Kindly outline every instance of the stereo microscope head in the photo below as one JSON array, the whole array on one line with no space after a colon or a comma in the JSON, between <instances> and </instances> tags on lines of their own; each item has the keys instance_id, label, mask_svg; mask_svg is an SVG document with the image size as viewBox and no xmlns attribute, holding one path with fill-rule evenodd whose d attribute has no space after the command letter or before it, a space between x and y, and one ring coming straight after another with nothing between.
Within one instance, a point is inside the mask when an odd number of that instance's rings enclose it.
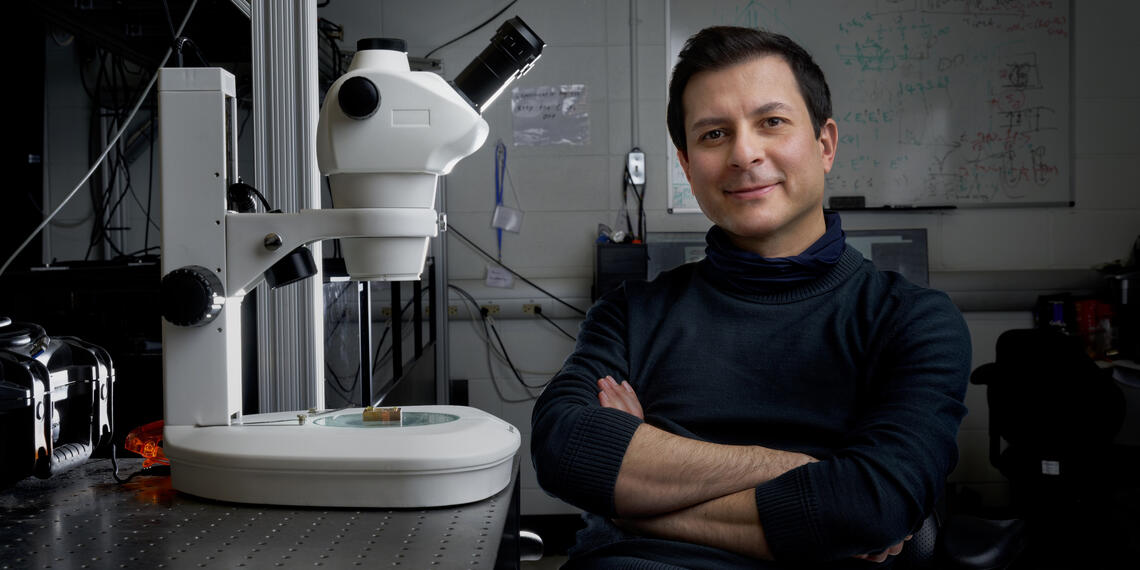
<instances>
[{"instance_id":1,"label":"stereo microscope head","mask_svg":"<svg viewBox=\"0 0 1140 570\"><path fill-rule=\"evenodd\" d=\"M331 85L320 113L317 132L317 160L321 172L328 175L334 208L388 208L406 212L434 210L437 177L448 174L459 160L475 152L485 142L490 128L480 115L509 84L529 70L540 54L545 43L517 16L502 25L487 48L449 83L435 73L410 71L404 40L385 38L361 39L348 72ZM386 280L419 279L432 234L414 237L342 239L347 271L353 279Z\"/></svg>"}]
</instances>

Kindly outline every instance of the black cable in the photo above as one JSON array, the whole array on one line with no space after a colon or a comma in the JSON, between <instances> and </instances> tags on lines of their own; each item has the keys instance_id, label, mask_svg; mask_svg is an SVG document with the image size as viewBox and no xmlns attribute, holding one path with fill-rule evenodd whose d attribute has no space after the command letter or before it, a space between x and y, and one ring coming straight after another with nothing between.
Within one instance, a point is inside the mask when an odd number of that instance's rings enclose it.
<instances>
[{"instance_id":1,"label":"black cable","mask_svg":"<svg viewBox=\"0 0 1140 570\"><path fill-rule=\"evenodd\" d=\"M373 354L373 359L371 372L371 376L374 377L377 371L381 357L380 354L380 350L388 334L392 329L390 321L381 336L377 344L376 349ZM385 354L385 358L392 350L391 345Z\"/></svg>"},{"instance_id":2,"label":"black cable","mask_svg":"<svg viewBox=\"0 0 1140 570\"><path fill-rule=\"evenodd\" d=\"M538 317L546 321L557 329L563 334L571 340L576 341L577 339L544 314L542 313L541 308L536 306L534 314Z\"/></svg>"},{"instance_id":3,"label":"black cable","mask_svg":"<svg viewBox=\"0 0 1140 570\"><path fill-rule=\"evenodd\" d=\"M448 283L448 288L454 290L464 297L468 302L472 304L478 313L480 308L478 303L470 293L456 285Z\"/></svg>"},{"instance_id":4,"label":"black cable","mask_svg":"<svg viewBox=\"0 0 1140 570\"><path fill-rule=\"evenodd\" d=\"M88 151L90 159L90 150L95 144L96 134L102 130L98 123L100 118L102 78L104 69L101 50L96 49L94 57L100 62L95 80L93 94L89 91L82 73L86 66L81 69L81 80L88 95L92 102L92 110L89 117L88 142ZM92 251L99 240L101 233L101 226L103 218L103 198L100 194L100 187L93 178L88 183L88 189L92 206L92 213L93 217L91 230L89 236L89 244L84 256L85 261L89 259Z\"/></svg>"},{"instance_id":5,"label":"black cable","mask_svg":"<svg viewBox=\"0 0 1140 570\"><path fill-rule=\"evenodd\" d=\"M326 304L326 306L336 306L347 291L354 288L355 283L351 282L345 282L345 285L332 301ZM346 319L346 311L342 311L342 317L338 319L331 330L328 330L325 334L326 339L332 336L340 326Z\"/></svg>"},{"instance_id":6,"label":"black cable","mask_svg":"<svg viewBox=\"0 0 1140 570\"><path fill-rule=\"evenodd\" d=\"M523 379L520 373L511 360L503 342L492 321L490 324L490 330L494 335L500 346L501 353L517 379L524 387L532 389L540 389L545 387L549 382L536 386L529 385ZM454 289L462 295L478 310L485 329L488 325L488 317L482 308L478 306L477 302L472 295L468 292L455 285L449 284L449 288ZM489 368L489 372L493 373L493 369Z\"/></svg>"},{"instance_id":7,"label":"black cable","mask_svg":"<svg viewBox=\"0 0 1140 570\"><path fill-rule=\"evenodd\" d=\"M111 450L112 476L118 484L124 484L141 475L144 476L169 475L169 465L153 465L149 467L143 468L133 473L124 479L119 476L116 450L117 446L112 443Z\"/></svg>"},{"instance_id":8,"label":"black cable","mask_svg":"<svg viewBox=\"0 0 1140 570\"><path fill-rule=\"evenodd\" d=\"M535 386L528 384L522 377L520 373L511 360L503 342L493 322L490 323L490 328L501 349L503 355L506 360L509 367L520 384L529 389L540 389L545 388L549 381L545 383Z\"/></svg>"},{"instance_id":9,"label":"black cable","mask_svg":"<svg viewBox=\"0 0 1140 570\"><path fill-rule=\"evenodd\" d=\"M327 176L322 176L321 179L322 191L328 191L329 200L328 203L330 207L335 208L335 204L332 198L331 185ZM343 254L341 250L341 240L338 238L332 240L333 244L332 259L343 259Z\"/></svg>"},{"instance_id":10,"label":"black cable","mask_svg":"<svg viewBox=\"0 0 1140 570\"><path fill-rule=\"evenodd\" d=\"M637 200L638 215L636 229L633 224L627 208L625 208L625 213L626 223L631 233L631 238L644 242L646 237L646 220L644 202L645 190L645 186L643 183L639 190L638 185L633 182L632 177L627 167L623 172L623 191L622 195L623 205L627 204L629 190L632 190L634 196ZM630 152L640 151L639 147L634 147Z\"/></svg>"},{"instance_id":11,"label":"black cable","mask_svg":"<svg viewBox=\"0 0 1140 570\"><path fill-rule=\"evenodd\" d=\"M326 369L339 389L341 394L347 400L351 400L361 377L361 368L358 363L357 369L352 373L353 382L346 388L341 379L340 375L326 362ZM373 362L370 375L375 376L379 365L391 352L391 345L388 351L381 355L380 351L392 328L390 319L377 344L373 357ZM349 282L328 305L335 306L347 291L354 288L355 283ZM342 315L326 334L326 343L346 320ZM410 299L400 310L399 314L392 316L403 320L403 315L412 305L414 300ZM427 293L431 289L425 288L420 294Z\"/></svg>"},{"instance_id":12,"label":"black cable","mask_svg":"<svg viewBox=\"0 0 1140 570\"><path fill-rule=\"evenodd\" d=\"M105 234L109 229L107 225L126 197L131 186L130 170L128 166L124 165L122 144L121 139L116 144L116 158L113 167L113 171L117 173L122 171L123 188L115 202L105 214L104 232L106 239L111 237ZM118 176L114 176L106 191L109 197L114 189L114 182Z\"/></svg>"},{"instance_id":13,"label":"black cable","mask_svg":"<svg viewBox=\"0 0 1140 570\"><path fill-rule=\"evenodd\" d=\"M110 236L110 231L120 231L124 228L112 228L108 223L129 193L142 209L142 205L133 190L129 167L125 162L123 144L121 138L115 142L115 157L104 166L110 170L106 187L91 185L94 216L90 240L84 259L89 259L94 248L101 244L111 247L116 258L126 255ZM125 68L119 56L97 49L96 54L99 64L95 88L92 133L103 131L101 123L103 118L108 118L105 134L108 138L123 121L124 110L120 104L119 91L126 88ZM112 203L115 187L119 182L121 173L124 187L117 200ZM110 104L105 106L102 99L104 85L109 92Z\"/></svg>"},{"instance_id":14,"label":"black cable","mask_svg":"<svg viewBox=\"0 0 1140 570\"><path fill-rule=\"evenodd\" d=\"M37 197L33 195L31 191L25 191L22 197L27 200L27 206L29 206L38 213L41 218L45 215L45 213L41 206L41 204L37 202Z\"/></svg>"},{"instance_id":15,"label":"black cable","mask_svg":"<svg viewBox=\"0 0 1140 570\"><path fill-rule=\"evenodd\" d=\"M357 385L359 376L360 368L359 363L356 369L352 374L353 379L352 383L346 388L342 382L341 378L326 360L326 368L327 372L332 378L337 388L339 388L338 394L347 401L352 401L352 395Z\"/></svg>"},{"instance_id":16,"label":"black cable","mask_svg":"<svg viewBox=\"0 0 1140 570\"><path fill-rule=\"evenodd\" d=\"M352 395L357 385L361 368L359 362L356 369L352 374L353 382L346 388L340 376L326 359L325 363L327 372L332 377L333 381L339 389L339 394L347 401L352 401ZM347 320L347 311L342 310L341 315L330 329L325 334L326 344L330 340L343 323ZM355 282L346 282L345 285L332 301L326 305L334 307L338 304L343 296L350 290L355 288ZM326 317L329 315L326 311Z\"/></svg>"},{"instance_id":17,"label":"black cable","mask_svg":"<svg viewBox=\"0 0 1140 570\"><path fill-rule=\"evenodd\" d=\"M148 246L142 249L123 254L120 258L137 258L143 256L148 252L153 251L157 251L161 249L161 247L156 245L157 246Z\"/></svg>"},{"instance_id":18,"label":"black cable","mask_svg":"<svg viewBox=\"0 0 1140 570\"><path fill-rule=\"evenodd\" d=\"M631 174L626 170L623 174L623 203L628 203L628 194L632 191L635 199L638 198L636 187L632 182ZM626 213L627 225L630 230L632 240L639 240L640 222L640 218L635 226L630 219L628 207Z\"/></svg>"},{"instance_id":19,"label":"black cable","mask_svg":"<svg viewBox=\"0 0 1140 570\"><path fill-rule=\"evenodd\" d=\"M265 197L262 193L255 188L249 185L250 190L252 191L262 204L266 212L270 212L274 211Z\"/></svg>"},{"instance_id":20,"label":"black cable","mask_svg":"<svg viewBox=\"0 0 1140 570\"><path fill-rule=\"evenodd\" d=\"M169 30L171 37L173 43L177 38L177 32L173 22L168 2L167 0L163 0L164 11L168 24Z\"/></svg>"},{"instance_id":21,"label":"black cable","mask_svg":"<svg viewBox=\"0 0 1140 570\"><path fill-rule=\"evenodd\" d=\"M490 357L492 350L492 346L489 339L490 335L487 323L487 318L472 295L458 286L452 284L448 284L449 288L454 290L466 299L474 307L475 311L481 315L481 321L484 331L484 339L486 344L488 372L490 376L492 386L501 401L505 403L519 403L530 402L536 400L538 396L530 396L520 399L508 398L503 392L499 386L494 373L494 367Z\"/></svg>"},{"instance_id":22,"label":"black cable","mask_svg":"<svg viewBox=\"0 0 1140 570\"><path fill-rule=\"evenodd\" d=\"M128 228L119 227L110 225L111 219L129 193L130 185L130 177L129 168L124 165L122 149L118 147L121 142L116 144L117 149L115 162L113 164L113 170L115 174L105 191L108 201L113 195L114 186L119 172L122 172L123 188L118 197L104 214L104 220L102 226L103 239L115 252L116 256L122 256L123 252L112 237L111 232L120 232Z\"/></svg>"},{"instance_id":23,"label":"black cable","mask_svg":"<svg viewBox=\"0 0 1140 570\"><path fill-rule=\"evenodd\" d=\"M183 49L187 46L192 48L200 63L205 67L210 67L211 65L201 50L193 40L186 36L182 36L177 39L178 50L181 55Z\"/></svg>"},{"instance_id":24,"label":"black cable","mask_svg":"<svg viewBox=\"0 0 1140 570\"><path fill-rule=\"evenodd\" d=\"M453 226L449 224L447 233L453 233L464 241L470 246L486 257L489 260L495 263L516 277L554 300L571 309L581 315L585 316L586 312L564 301L558 297L547 291L505 265L473 242Z\"/></svg>"},{"instance_id":25,"label":"black cable","mask_svg":"<svg viewBox=\"0 0 1140 570\"><path fill-rule=\"evenodd\" d=\"M168 23L171 36L171 49L177 56L177 67L184 67L182 51L178 45L178 36L172 20L171 14L167 0L163 0L163 6Z\"/></svg>"},{"instance_id":26,"label":"black cable","mask_svg":"<svg viewBox=\"0 0 1140 570\"><path fill-rule=\"evenodd\" d=\"M518 1L516 0L512 0L511 2L485 21L469 31L429 51L424 57L425 59L430 57L434 53L439 50L466 37L482 28L494 20Z\"/></svg>"},{"instance_id":27,"label":"black cable","mask_svg":"<svg viewBox=\"0 0 1140 570\"><path fill-rule=\"evenodd\" d=\"M110 176L107 188L102 189L102 193L93 225L91 242L85 255L85 260L89 259L92 250L96 245L105 244L115 251L116 256L124 254L108 237L107 218L113 210L108 211L112 196L111 189L115 184L120 167L121 155L117 154L115 159L110 164Z\"/></svg>"},{"instance_id":28,"label":"black cable","mask_svg":"<svg viewBox=\"0 0 1140 570\"><path fill-rule=\"evenodd\" d=\"M343 37L343 27L324 18L318 18L318 30L321 36L325 41L329 48L330 68L330 73L327 80L330 84L342 75L341 65L343 60L343 54L339 47L337 33Z\"/></svg>"}]
</instances>

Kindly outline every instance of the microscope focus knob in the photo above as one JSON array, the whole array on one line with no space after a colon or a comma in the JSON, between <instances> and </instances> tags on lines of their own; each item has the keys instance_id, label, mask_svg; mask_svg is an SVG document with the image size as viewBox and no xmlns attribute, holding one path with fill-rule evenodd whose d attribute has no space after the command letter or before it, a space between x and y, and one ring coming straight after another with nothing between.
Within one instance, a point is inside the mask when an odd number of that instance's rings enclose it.
<instances>
[{"instance_id":1,"label":"microscope focus knob","mask_svg":"<svg viewBox=\"0 0 1140 570\"><path fill-rule=\"evenodd\" d=\"M214 273L201 266L187 266L172 271L162 278L160 290L162 313L166 320L177 326L201 326L209 323L215 319L221 311L225 301L223 285Z\"/></svg>"},{"instance_id":2,"label":"microscope focus knob","mask_svg":"<svg viewBox=\"0 0 1140 570\"><path fill-rule=\"evenodd\" d=\"M356 76L348 79L341 85L337 95L338 102L343 112L352 119L363 120L373 115L379 107L381 98L378 90L375 84L367 78L362 76Z\"/></svg>"}]
</instances>

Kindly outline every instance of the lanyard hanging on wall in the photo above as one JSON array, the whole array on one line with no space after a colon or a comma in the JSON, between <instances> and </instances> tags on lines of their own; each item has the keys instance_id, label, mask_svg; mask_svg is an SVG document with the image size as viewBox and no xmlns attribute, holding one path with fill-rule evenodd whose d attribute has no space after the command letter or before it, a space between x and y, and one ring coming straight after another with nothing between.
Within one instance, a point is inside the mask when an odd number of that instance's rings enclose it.
<instances>
[{"instance_id":1,"label":"lanyard hanging on wall","mask_svg":"<svg viewBox=\"0 0 1140 570\"><path fill-rule=\"evenodd\" d=\"M502 262L502 235L504 230L516 233L520 231L524 212L518 209L512 208L503 204L505 182L509 180L509 173L507 169L507 149L501 139L496 142L495 151L494 174L495 198L495 205L491 225L496 228L497 248L498 261ZM513 193L515 190L512 182L511 187ZM517 205L518 197L516 193L515 199Z\"/></svg>"}]
</instances>

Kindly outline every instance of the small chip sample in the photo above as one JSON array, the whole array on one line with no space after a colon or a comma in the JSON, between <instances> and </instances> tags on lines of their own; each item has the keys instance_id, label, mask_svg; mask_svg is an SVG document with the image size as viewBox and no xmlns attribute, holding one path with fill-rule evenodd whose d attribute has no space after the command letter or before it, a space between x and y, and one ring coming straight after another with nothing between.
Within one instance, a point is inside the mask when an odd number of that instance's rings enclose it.
<instances>
[{"instance_id":1,"label":"small chip sample","mask_svg":"<svg viewBox=\"0 0 1140 570\"><path fill-rule=\"evenodd\" d=\"M397 407L375 407L369 406L363 410L363 421L368 422L399 422L401 419L401 408Z\"/></svg>"}]
</instances>

